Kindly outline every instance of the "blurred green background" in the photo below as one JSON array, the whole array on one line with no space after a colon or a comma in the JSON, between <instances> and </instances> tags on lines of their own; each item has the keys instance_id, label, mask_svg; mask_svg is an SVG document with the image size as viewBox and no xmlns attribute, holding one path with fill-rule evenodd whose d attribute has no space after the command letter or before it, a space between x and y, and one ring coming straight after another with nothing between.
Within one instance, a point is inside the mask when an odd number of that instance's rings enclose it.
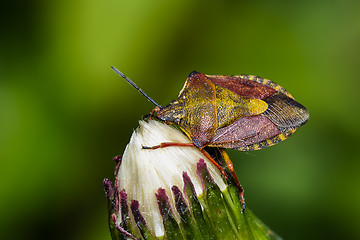
<instances>
[{"instance_id":1,"label":"blurred green background","mask_svg":"<svg viewBox=\"0 0 360 240\"><path fill-rule=\"evenodd\" d=\"M107 223L107 207L102 185L103 177L113 178L114 165L111 158L122 153L138 121L154 107L109 68L114 65L131 78L161 105L165 105L176 97L189 73L194 70L208 74L254 74L273 80L291 92L295 98L310 110L310 121L288 140L268 149L249 153L229 151L244 189L248 207L272 229L285 239L360 239L360 192L359 115L358 98L360 82L360 2L348 0L330 1L321 0L289 1L280 0L270 1L130 1L114 0L40 1L19 0L2 2L0 49L0 209L0 231L3 239L110 239Z\"/></svg>"}]
</instances>

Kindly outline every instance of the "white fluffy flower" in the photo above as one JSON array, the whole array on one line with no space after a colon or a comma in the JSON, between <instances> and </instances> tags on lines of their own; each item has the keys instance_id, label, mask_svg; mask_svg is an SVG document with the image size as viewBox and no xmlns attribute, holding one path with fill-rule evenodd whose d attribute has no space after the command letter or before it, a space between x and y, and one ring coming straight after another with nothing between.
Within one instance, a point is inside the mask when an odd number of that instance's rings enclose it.
<instances>
[{"instance_id":1,"label":"white fluffy flower","mask_svg":"<svg viewBox=\"0 0 360 240\"><path fill-rule=\"evenodd\" d=\"M170 147L155 149L142 149L142 146L153 146L158 145L163 142L190 143L189 139L182 133L173 127L157 121L153 120L148 122L140 121L139 127L134 132L124 152L121 165L118 172L119 186L119 190L125 189L128 196L128 201L137 200L139 203L139 209L147 224L155 233L158 237L164 235L164 229L155 194L159 188L165 189L166 193L169 197L171 205L175 205L172 195L171 186L177 186L182 190L184 186L183 177L183 172L186 172L192 181L198 196L202 194L202 183L196 172L199 159L204 159L209 171L215 182L219 187L221 191L225 190L226 186L219 171L196 147ZM177 213L174 217L178 218Z\"/></svg>"},{"instance_id":2,"label":"white fluffy flower","mask_svg":"<svg viewBox=\"0 0 360 240\"><path fill-rule=\"evenodd\" d=\"M142 149L143 146L152 147L165 142L182 143L190 143L189 139L179 130L162 122L150 120L148 121L140 121L140 126L135 130L125 151L123 157L115 157L118 164L115 171L115 181L114 188L108 179L103 180L109 207L109 223L112 239L142 239L146 240L163 239L167 240L178 239L192 239L196 240L211 239L217 240L226 239L232 240L261 239L280 239L247 209L244 213L239 190L229 174L226 183L216 167L195 147L182 147L176 146L154 149ZM214 160L224 166L224 158L229 159L225 152L212 148L208 151L214 156Z\"/></svg>"}]
</instances>

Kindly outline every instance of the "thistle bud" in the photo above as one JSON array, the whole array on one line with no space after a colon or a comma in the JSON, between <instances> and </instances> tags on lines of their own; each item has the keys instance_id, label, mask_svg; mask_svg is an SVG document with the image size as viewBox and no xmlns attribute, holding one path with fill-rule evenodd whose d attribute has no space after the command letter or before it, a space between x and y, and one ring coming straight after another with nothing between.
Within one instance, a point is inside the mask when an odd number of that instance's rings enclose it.
<instances>
[{"instance_id":1,"label":"thistle bud","mask_svg":"<svg viewBox=\"0 0 360 240\"><path fill-rule=\"evenodd\" d=\"M143 149L143 146L151 147L164 142L189 143L189 140L179 129L154 120L140 121L140 125L134 132L125 150L123 157L116 157L115 183L114 188L108 179L104 179L104 186L109 205L109 222L112 239L280 239L247 209L243 212L238 187L229 179L225 180L223 176L218 170L197 147L180 147L176 146L154 149ZM215 148L214 160L221 164L221 153Z\"/></svg>"}]
</instances>

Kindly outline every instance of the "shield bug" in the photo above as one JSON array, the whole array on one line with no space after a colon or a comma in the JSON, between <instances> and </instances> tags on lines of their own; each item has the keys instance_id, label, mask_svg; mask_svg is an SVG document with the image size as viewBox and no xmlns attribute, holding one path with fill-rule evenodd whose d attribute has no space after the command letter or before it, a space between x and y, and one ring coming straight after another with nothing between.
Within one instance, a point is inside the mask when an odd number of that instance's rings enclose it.
<instances>
[{"instance_id":1,"label":"shield bug","mask_svg":"<svg viewBox=\"0 0 360 240\"><path fill-rule=\"evenodd\" d=\"M155 116L159 119L169 123L177 124L192 141L192 144L172 143L162 143L158 146L146 147L152 149L170 146L197 146L208 158L212 158L202 149L209 147L229 148L243 151L258 150L278 143L286 139L308 120L309 114L306 108L295 100L283 87L267 79L251 75L228 76L224 75L207 75L197 72L192 72L188 77L183 88L180 92L178 98L168 105L163 107L157 104L150 98L129 79L116 69L112 69L124 78L156 106L151 115ZM227 158L227 166L236 180L231 161ZM213 160L212 161L221 172L222 168ZM237 180L238 187L242 191L241 187Z\"/></svg>"},{"instance_id":2,"label":"shield bug","mask_svg":"<svg viewBox=\"0 0 360 240\"><path fill-rule=\"evenodd\" d=\"M227 76L223 75L207 75L193 71L188 77L177 99L164 107L156 107L157 117L163 121L177 123L198 148L213 147L230 148L243 151L258 150L275 144L286 139L300 126L307 122L309 115L307 109L295 100L285 89L271 81L266 79L250 75Z\"/></svg>"}]
</instances>

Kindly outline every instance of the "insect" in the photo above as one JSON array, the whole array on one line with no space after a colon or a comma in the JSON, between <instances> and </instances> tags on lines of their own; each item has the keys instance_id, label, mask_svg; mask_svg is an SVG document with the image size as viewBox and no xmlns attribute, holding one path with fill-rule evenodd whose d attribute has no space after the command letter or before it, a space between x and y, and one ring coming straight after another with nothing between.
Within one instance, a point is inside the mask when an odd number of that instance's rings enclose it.
<instances>
[{"instance_id":1,"label":"insect","mask_svg":"<svg viewBox=\"0 0 360 240\"><path fill-rule=\"evenodd\" d=\"M237 149L242 151L257 150L273 145L287 138L300 126L306 123L309 116L307 109L299 103L282 87L266 79L249 75L230 76L218 75L207 75L193 71L187 79L184 87L175 101L164 107L157 107L157 117L164 121L178 124L199 149L205 146Z\"/></svg>"},{"instance_id":2,"label":"insect","mask_svg":"<svg viewBox=\"0 0 360 240\"><path fill-rule=\"evenodd\" d=\"M308 110L294 99L290 93L277 84L267 79L251 75L228 76L224 75L207 75L194 71L188 77L183 88L180 92L178 98L165 107L159 105L150 98L129 79L115 68L112 69L124 78L156 106L151 114L168 123L176 123L192 141L192 143L162 143L158 146L144 147L152 149L170 146L196 146L205 154L204 147L210 147L229 148L244 151L258 150L278 143L286 139L297 130L297 128L306 123L309 117ZM229 159L227 165L233 175L237 179ZM220 166L213 160L212 162L221 170Z\"/></svg>"}]
</instances>

